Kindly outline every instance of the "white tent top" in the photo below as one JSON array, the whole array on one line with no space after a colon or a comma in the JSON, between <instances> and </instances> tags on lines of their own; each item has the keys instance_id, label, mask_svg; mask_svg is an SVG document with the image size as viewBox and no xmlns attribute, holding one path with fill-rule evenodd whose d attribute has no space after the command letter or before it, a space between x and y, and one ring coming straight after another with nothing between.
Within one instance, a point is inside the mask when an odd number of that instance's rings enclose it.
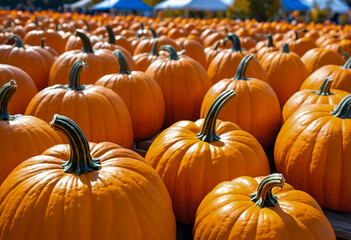
<instances>
[{"instance_id":1,"label":"white tent top","mask_svg":"<svg viewBox=\"0 0 351 240\"><path fill-rule=\"evenodd\" d=\"M108 9L112 8L115 3L119 1L117 0L105 0L103 1L98 3L92 6L92 10L107 9Z\"/></svg>"},{"instance_id":2,"label":"white tent top","mask_svg":"<svg viewBox=\"0 0 351 240\"><path fill-rule=\"evenodd\" d=\"M346 14L350 9L350 7L345 3L340 0L333 0L329 1L325 0L299 0L303 3L307 5L311 8L315 7L317 4L320 9L324 9L330 7L333 13Z\"/></svg>"},{"instance_id":3,"label":"white tent top","mask_svg":"<svg viewBox=\"0 0 351 240\"><path fill-rule=\"evenodd\" d=\"M226 4L226 6L230 7L234 4L234 0L221 0L222 2Z\"/></svg>"},{"instance_id":4,"label":"white tent top","mask_svg":"<svg viewBox=\"0 0 351 240\"><path fill-rule=\"evenodd\" d=\"M227 7L227 6L223 1L219 0L167 0L155 5L154 9L160 10L158 9L179 9L194 10L207 11L205 10L212 11L226 11Z\"/></svg>"},{"instance_id":5,"label":"white tent top","mask_svg":"<svg viewBox=\"0 0 351 240\"><path fill-rule=\"evenodd\" d=\"M72 9L82 8L87 6L92 0L80 0L71 4L64 4L68 7Z\"/></svg>"}]
</instances>

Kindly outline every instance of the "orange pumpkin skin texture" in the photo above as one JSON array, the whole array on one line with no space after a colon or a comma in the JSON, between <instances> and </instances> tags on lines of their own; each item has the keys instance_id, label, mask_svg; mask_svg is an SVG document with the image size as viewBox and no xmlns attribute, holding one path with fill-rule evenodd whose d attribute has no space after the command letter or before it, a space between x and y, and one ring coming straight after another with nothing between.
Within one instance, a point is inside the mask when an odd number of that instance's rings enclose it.
<instances>
[{"instance_id":1,"label":"orange pumpkin skin texture","mask_svg":"<svg viewBox=\"0 0 351 240\"><path fill-rule=\"evenodd\" d=\"M250 134L242 130L236 125L230 122L224 122L217 120L215 115L219 110L218 104L205 119L200 119L195 122L189 121L180 121L174 124L162 132L154 141L151 145L146 155L145 159L159 174L167 187L171 197L174 212L177 220L186 224L191 224L194 222L196 210L200 203L207 193L221 181L228 180L244 175L259 176L263 174L269 174L269 167L267 158L262 148L255 138ZM224 93L226 98L234 90L229 90Z\"/></svg>"},{"instance_id":2,"label":"orange pumpkin skin texture","mask_svg":"<svg viewBox=\"0 0 351 240\"><path fill-rule=\"evenodd\" d=\"M221 51L211 62L208 67L207 72L211 80L212 84L214 84L223 79L228 78L234 76L238 66L241 60L244 56L241 49L240 42L239 38L235 35L231 35L233 43L232 49L228 50ZM255 58L249 65L247 71L247 76L251 78L256 78L266 82L268 81L266 72L260 64Z\"/></svg>"},{"instance_id":3,"label":"orange pumpkin skin texture","mask_svg":"<svg viewBox=\"0 0 351 240\"><path fill-rule=\"evenodd\" d=\"M295 31L295 39L289 39L287 42L291 51L294 52L301 57L308 51L311 49L315 48L319 47L318 46L313 39L302 37L304 38L299 38L298 35L297 31Z\"/></svg>"},{"instance_id":4,"label":"orange pumpkin skin texture","mask_svg":"<svg viewBox=\"0 0 351 240\"><path fill-rule=\"evenodd\" d=\"M184 54L192 58L202 65L206 70L207 65L206 58L206 57L203 46L202 44L195 40L188 39L184 39L180 44L181 48L185 50L185 52Z\"/></svg>"},{"instance_id":5,"label":"orange pumpkin skin texture","mask_svg":"<svg viewBox=\"0 0 351 240\"><path fill-rule=\"evenodd\" d=\"M302 83L307 77L307 70L305 66L301 60L299 56L294 53L289 51L289 48L287 44L284 44L283 47L282 52L273 52L266 55L266 58L261 61L263 67L266 71L268 76L269 82L268 82L273 89L277 95L280 103L281 109L285 103L294 93L298 91Z\"/></svg>"},{"instance_id":6,"label":"orange pumpkin skin texture","mask_svg":"<svg viewBox=\"0 0 351 240\"><path fill-rule=\"evenodd\" d=\"M136 55L133 56L133 60L134 60L136 64L136 68L138 71L142 71L145 72L146 70L152 62L154 62L159 56L157 49L157 47L158 41L156 40L153 45L150 53L147 53L147 52Z\"/></svg>"},{"instance_id":7,"label":"orange pumpkin skin texture","mask_svg":"<svg viewBox=\"0 0 351 240\"><path fill-rule=\"evenodd\" d=\"M204 50L206 57L206 69L207 71L208 67L212 61L221 51L221 49L219 49L219 46L223 40L218 40L213 47L208 47L204 49Z\"/></svg>"},{"instance_id":8,"label":"orange pumpkin skin texture","mask_svg":"<svg viewBox=\"0 0 351 240\"><path fill-rule=\"evenodd\" d=\"M193 230L194 240L264 240L331 240L336 239L332 227L328 221L319 205L311 196L304 192L296 190L288 184L284 183L284 178L279 174L271 174L265 178L261 177L252 178L247 176L239 177L231 181L226 181L221 183L212 190L204 199L197 210L196 219ZM265 191L268 191L267 196L259 195ZM275 186L283 186L282 188ZM260 198L255 196L263 196Z\"/></svg>"},{"instance_id":9,"label":"orange pumpkin skin texture","mask_svg":"<svg viewBox=\"0 0 351 240\"><path fill-rule=\"evenodd\" d=\"M86 71L82 73L81 80L82 84L93 84L101 77L107 74L112 74L117 67L118 69L118 63L115 57L111 51L103 49L94 51L92 47L91 43L87 36L80 32L76 32L77 35L81 37L83 42L83 46L82 50L72 50L64 53L57 58L54 63L51 69L48 84L50 86L56 84L68 84L69 74L70 70L75 62L79 60L83 61L91 67Z\"/></svg>"},{"instance_id":10,"label":"orange pumpkin skin texture","mask_svg":"<svg viewBox=\"0 0 351 240\"><path fill-rule=\"evenodd\" d=\"M278 50L279 49L274 46L273 37L271 34L268 34L267 37L267 45L266 45L258 50L256 54L256 57L258 61L261 61L265 56L267 54L271 52L278 51Z\"/></svg>"},{"instance_id":11,"label":"orange pumpkin skin texture","mask_svg":"<svg viewBox=\"0 0 351 240\"><path fill-rule=\"evenodd\" d=\"M56 113L65 115L80 125L89 141L96 142L108 141L116 143L125 148L131 148L133 143L133 128L130 114L124 102L116 93L109 89L101 86L87 85L80 85L80 71L87 65L81 61L77 61L72 68L68 85L58 85L51 86L41 91L32 99L27 108L25 114L35 116L49 123L53 115Z\"/></svg>"},{"instance_id":12,"label":"orange pumpkin skin texture","mask_svg":"<svg viewBox=\"0 0 351 240\"><path fill-rule=\"evenodd\" d=\"M204 96L208 89L210 88L211 84L210 80L204 68L197 62L191 58L186 56L179 56L173 47L169 45L165 45L160 48L162 50L169 51L169 58L161 58L152 63L148 68L145 73L154 78L161 88L165 102L165 117L164 126L168 127L172 124L180 120L195 120L199 118L201 103Z\"/></svg>"},{"instance_id":13,"label":"orange pumpkin skin texture","mask_svg":"<svg viewBox=\"0 0 351 240\"><path fill-rule=\"evenodd\" d=\"M2 166L0 169L0 185L12 170L23 161L30 157L40 154L48 148L60 143L62 143L62 141L58 134L45 122L37 118L30 116L15 115L13 116L9 115L7 108L9 102L17 87L16 83L13 81L6 83L0 91L0 140L1 138L0 150L1 156L0 161Z\"/></svg>"},{"instance_id":14,"label":"orange pumpkin skin texture","mask_svg":"<svg viewBox=\"0 0 351 240\"><path fill-rule=\"evenodd\" d=\"M59 240L74 239L81 240L85 239L98 240L122 239L121 240L137 239L176 240L176 229L174 216L168 192L162 181L155 171L136 153L109 142L95 143L88 143L86 139L80 142L73 137L72 144L77 144L76 148L65 144L54 146L43 153L27 160L15 169L0 188L0 235L2 239L15 239L42 240L52 239ZM77 166L78 161L82 163ZM18 216L18 211L22 212Z\"/></svg>"},{"instance_id":15,"label":"orange pumpkin skin texture","mask_svg":"<svg viewBox=\"0 0 351 240\"><path fill-rule=\"evenodd\" d=\"M318 104L302 107L293 114L284 124L276 140L274 152L274 160L277 171L283 173L292 186L296 188L307 192L313 196L322 207L338 211L349 212L351 211L351 145L351 122L349 114L350 112L350 94L341 101L337 107L325 104Z\"/></svg>"},{"instance_id":16,"label":"orange pumpkin skin texture","mask_svg":"<svg viewBox=\"0 0 351 240\"><path fill-rule=\"evenodd\" d=\"M135 71L130 72L128 65L122 53L118 50L114 52L119 62L119 73L115 74L106 75L99 79L95 84L111 89L119 95L125 103L130 113L133 124L134 141L151 138L157 133L159 132L163 124L165 113L165 105L162 91L157 82L148 75L143 72Z\"/></svg>"},{"instance_id":17,"label":"orange pumpkin skin texture","mask_svg":"<svg viewBox=\"0 0 351 240\"><path fill-rule=\"evenodd\" d=\"M318 90L318 89L322 82L325 78L329 77L333 79L333 82L331 88L336 89L343 90L349 92L351 92L351 80L350 82L351 74L351 58L349 58L346 63L342 66L334 65L328 65L324 66L317 70L309 76L305 80L301 86L300 90L305 89Z\"/></svg>"},{"instance_id":18,"label":"orange pumpkin skin texture","mask_svg":"<svg viewBox=\"0 0 351 240\"><path fill-rule=\"evenodd\" d=\"M53 30L32 30L26 34L23 40L24 44L26 44L34 46L40 46L42 38L46 38L46 44L53 48L60 54L62 54L65 50L65 41L61 35L55 31Z\"/></svg>"},{"instance_id":19,"label":"orange pumpkin skin texture","mask_svg":"<svg viewBox=\"0 0 351 240\"><path fill-rule=\"evenodd\" d=\"M8 109L11 114L24 114L26 108L29 103L38 91L33 81L28 74L19 68L10 65L4 64L0 64L0 77L1 75L0 84L1 86L13 79L15 80L18 87L17 90L17 94L15 94L9 103Z\"/></svg>"},{"instance_id":20,"label":"orange pumpkin skin texture","mask_svg":"<svg viewBox=\"0 0 351 240\"><path fill-rule=\"evenodd\" d=\"M219 119L232 122L236 124L242 129L252 134L260 143L264 148L268 147L274 139L280 128L280 116L281 114L279 102L277 96L271 87L266 83L258 79L252 78L246 78L245 72L253 55L246 55L239 65L236 76L233 78L227 78L220 81L211 87L207 92L202 103L200 117L204 118L212 103L224 90L229 89L236 90L237 96L229 101L222 109L219 115Z\"/></svg>"},{"instance_id":21,"label":"orange pumpkin skin texture","mask_svg":"<svg viewBox=\"0 0 351 240\"><path fill-rule=\"evenodd\" d=\"M331 90L330 88L333 80L330 78L326 78L318 91L310 90L305 89L297 92L289 98L289 99L285 104L282 110L282 115L284 123L293 113L297 111L300 107L317 103L320 104L328 104L334 106L338 105L343 98L349 94L348 92L340 90Z\"/></svg>"},{"instance_id":22,"label":"orange pumpkin skin texture","mask_svg":"<svg viewBox=\"0 0 351 240\"><path fill-rule=\"evenodd\" d=\"M346 62L345 61L340 55L335 52L334 51L322 48L315 48L308 51L301 57L301 61L305 64L308 74L309 75L310 75L315 71L320 68L326 65L342 65Z\"/></svg>"},{"instance_id":23,"label":"orange pumpkin skin texture","mask_svg":"<svg viewBox=\"0 0 351 240\"><path fill-rule=\"evenodd\" d=\"M47 85L49 73L52 66L55 60L51 53L46 50L39 47L26 46L25 48L20 38L14 35L9 38L16 40L14 46L4 45L0 45L0 63L12 65L17 67L21 69L27 73L31 77L35 84L38 90L44 89Z\"/></svg>"}]
</instances>

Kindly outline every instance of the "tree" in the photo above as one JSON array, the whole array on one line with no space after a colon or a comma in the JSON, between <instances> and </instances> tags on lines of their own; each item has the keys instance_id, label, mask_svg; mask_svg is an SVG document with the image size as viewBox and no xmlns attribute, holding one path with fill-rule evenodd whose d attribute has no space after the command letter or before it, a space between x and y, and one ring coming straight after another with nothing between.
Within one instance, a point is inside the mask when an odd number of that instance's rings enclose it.
<instances>
[{"instance_id":1,"label":"tree","mask_svg":"<svg viewBox=\"0 0 351 240\"><path fill-rule=\"evenodd\" d=\"M260 21L266 21L273 17L273 16L277 15L278 11L281 6L281 4L280 0L242 0L240 1L235 1L233 5L229 10L229 15L232 17L236 17L243 18L245 17L254 18Z\"/></svg>"},{"instance_id":2,"label":"tree","mask_svg":"<svg viewBox=\"0 0 351 240\"><path fill-rule=\"evenodd\" d=\"M143 2L151 6L154 6L162 1L163 0L143 0Z\"/></svg>"}]
</instances>

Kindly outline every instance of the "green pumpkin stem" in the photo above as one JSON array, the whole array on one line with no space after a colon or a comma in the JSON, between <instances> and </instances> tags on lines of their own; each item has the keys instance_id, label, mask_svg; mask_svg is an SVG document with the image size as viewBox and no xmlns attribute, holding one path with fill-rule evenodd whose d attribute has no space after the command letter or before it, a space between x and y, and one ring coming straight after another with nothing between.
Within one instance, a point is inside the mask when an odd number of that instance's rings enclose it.
<instances>
[{"instance_id":1,"label":"green pumpkin stem","mask_svg":"<svg viewBox=\"0 0 351 240\"><path fill-rule=\"evenodd\" d=\"M228 35L227 38L228 39L232 41L232 46L231 51L234 52L242 52L241 44L240 41L239 37L235 34L232 33Z\"/></svg>"},{"instance_id":2,"label":"green pumpkin stem","mask_svg":"<svg viewBox=\"0 0 351 240\"><path fill-rule=\"evenodd\" d=\"M113 52L116 57L118 61L119 67L119 74L131 74L128 64L123 54L120 50L119 51L118 49Z\"/></svg>"},{"instance_id":3,"label":"green pumpkin stem","mask_svg":"<svg viewBox=\"0 0 351 240\"><path fill-rule=\"evenodd\" d=\"M202 141L210 143L211 142L220 140L220 138L216 133L216 123L219 112L225 103L230 99L236 95L235 91L230 89L228 89L219 95L214 101L210 107L206 115L201 131L197 134L197 138L201 140Z\"/></svg>"},{"instance_id":4,"label":"green pumpkin stem","mask_svg":"<svg viewBox=\"0 0 351 240\"><path fill-rule=\"evenodd\" d=\"M244 56L240 62L236 72L236 74L233 79L236 80L248 80L245 75L246 75L246 71L248 67L250 60L254 58L254 56L253 54L249 54L249 55Z\"/></svg>"},{"instance_id":5,"label":"green pumpkin stem","mask_svg":"<svg viewBox=\"0 0 351 240\"><path fill-rule=\"evenodd\" d=\"M144 32L145 28L143 23L141 23L140 26L140 28L137 32L137 38L139 39L142 35Z\"/></svg>"},{"instance_id":6,"label":"green pumpkin stem","mask_svg":"<svg viewBox=\"0 0 351 240\"><path fill-rule=\"evenodd\" d=\"M286 42L282 47L282 53L290 54L288 53L290 53L289 46Z\"/></svg>"},{"instance_id":7,"label":"green pumpkin stem","mask_svg":"<svg viewBox=\"0 0 351 240\"><path fill-rule=\"evenodd\" d=\"M16 47L20 48L24 48L24 46L22 40L19 36L15 35L12 35L8 37L4 43L5 45L12 40L16 41L15 42L13 46Z\"/></svg>"},{"instance_id":8,"label":"green pumpkin stem","mask_svg":"<svg viewBox=\"0 0 351 240\"><path fill-rule=\"evenodd\" d=\"M272 34L267 34L269 35L266 35L268 42L267 47L274 47L273 37Z\"/></svg>"},{"instance_id":9,"label":"green pumpkin stem","mask_svg":"<svg viewBox=\"0 0 351 240\"><path fill-rule=\"evenodd\" d=\"M107 29L108 37L108 43L114 45L115 45L115 36L112 29L109 25L105 25L106 31Z\"/></svg>"},{"instance_id":10,"label":"green pumpkin stem","mask_svg":"<svg viewBox=\"0 0 351 240\"><path fill-rule=\"evenodd\" d=\"M80 39L81 38L83 44L82 51L84 53L94 53L92 45L90 40L84 33L77 31L75 33L76 37L77 35Z\"/></svg>"},{"instance_id":11,"label":"green pumpkin stem","mask_svg":"<svg viewBox=\"0 0 351 240\"><path fill-rule=\"evenodd\" d=\"M338 117L344 119L351 119L351 94L346 96L340 101L340 102L337 106L334 111L333 111L330 113L336 117Z\"/></svg>"},{"instance_id":12,"label":"green pumpkin stem","mask_svg":"<svg viewBox=\"0 0 351 240\"><path fill-rule=\"evenodd\" d=\"M8 111L8 105L14 93L16 92L17 86L16 82L13 80L11 80L11 81L5 84L4 84L0 90L0 120L6 121L11 120L12 120L16 117L10 115Z\"/></svg>"},{"instance_id":13,"label":"green pumpkin stem","mask_svg":"<svg viewBox=\"0 0 351 240\"><path fill-rule=\"evenodd\" d=\"M88 22L84 19L83 18L83 22L85 23L87 29L86 30L89 34L90 31L90 26Z\"/></svg>"},{"instance_id":14,"label":"green pumpkin stem","mask_svg":"<svg viewBox=\"0 0 351 240\"><path fill-rule=\"evenodd\" d=\"M157 38L158 36L156 32L153 28L149 27L148 30L151 31L152 35L153 38Z\"/></svg>"},{"instance_id":15,"label":"green pumpkin stem","mask_svg":"<svg viewBox=\"0 0 351 240\"><path fill-rule=\"evenodd\" d=\"M225 41L226 40L220 39L222 40L219 40L216 42L214 47L213 50L217 51L219 47L219 45Z\"/></svg>"},{"instance_id":16,"label":"green pumpkin stem","mask_svg":"<svg viewBox=\"0 0 351 240\"><path fill-rule=\"evenodd\" d=\"M55 114L51 122L50 121L50 126L56 130L62 132L67 138L69 142L70 148L70 155L69 160L61 163L62 167L66 173L74 173L78 175L90 172L101 168L100 159L93 159L90 153L90 149L88 141L82 131L77 124L67 117Z\"/></svg>"},{"instance_id":17,"label":"green pumpkin stem","mask_svg":"<svg viewBox=\"0 0 351 240\"><path fill-rule=\"evenodd\" d=\"M351 56L342 67L344 69L351 69Z\"/></svg>"},{"instance_id":18,"label":"green pumpkin stem","mask_svg":"<svg viewBox=\"0 0 351 240\"><path fill-rule=\"evenodd\" d=\"M298 32L295 30L294 29L295 36L295 40L298 40L299 38Z\"/></svg>"},{"instance_id":19,"label":"green pumpkin stem","mask_svg":"<svg viewBox=\"0 0 351 240\"><path fill-rule=\"evenodd\" d=\"M322 84L319 90L317 91L311 91L314 92L318 95L328 96L331 95L336 95L330 91L333 80L333 79L328 77L328 78L325 79Z\"/></svg>"},{"instance_id":20,"label":"green pumpkin stem","mask_svg":"<svg viewBox=\"0 0 351 240\"><path fill-rule=\"evenodd\" d=\"M46 38L44 37L42 38L41 39L41 48L45 48L45 42Z\"/></svg>"},{"instance_id":21,"label":"green pumpkin stem","mask_svg":"<svg viewBox=\"0 0 351 240\"><path fill-rule=\"evenodd\" d=\"M169 60L179 60L179 57L177 52L174 48L173 46L169 45L162 45L160 48L160 50L167 51L169 54Z\"/></svg>"},{"instance_id":22,"label":"green pumpkin stem","mask_svg":"<svg viewBox=\"0 0 351 240\"><path fill-rule=\"evenodd\" d=\"M283 175L278 173L274 173L265 177L260 183L257 188L256 192L250 195L251 199L255 204L256 205L261 208L268 207L275 207L276 203L278 202L278 198L272 194L272 188L275 187L283 187L285 183L285 180Z\"/></svg>"},{"instance_id":23,"label":"green pumpkin stem","mask_svg":"<svg viewBox=\"0 0 351 240\"><path fill-rule=\"evenodd\" d=\"M159 56L159 54L157 50L158 40L155 40L155 41L152 46L151 53L152 56Z\"/></svg>"},{"instance_id":24,"label":"green pumpkin stem","mask_svg":"<svg viewBox=\"0 0 351 240\"><path fill-rule=\"evenodd\" d=\"M85 86L80 84L80 75L83 68L87 68L88 66L89 65L83 62L84 61L79 60L74 63L70 71L69 75L69 79L68 88L75 91L81 91L85 89Z\"/></svg>"}]
</instances>

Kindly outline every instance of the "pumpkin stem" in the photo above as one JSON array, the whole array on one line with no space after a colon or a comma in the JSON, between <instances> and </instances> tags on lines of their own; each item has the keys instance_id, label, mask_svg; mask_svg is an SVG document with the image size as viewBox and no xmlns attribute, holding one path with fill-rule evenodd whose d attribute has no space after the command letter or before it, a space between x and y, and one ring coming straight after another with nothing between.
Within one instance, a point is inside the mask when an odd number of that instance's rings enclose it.
<instances>
[{"instance_id":1,"label":"pumpkin stem","mask_svg":"<svg viewBox=\"0 0 351 240\"><path fill-rule=\"evenodd\" d=\"M88 141L82 131L77 124L67 117L55 114L51 122L50 121L50 126L56 130L62 132L68 139L70 147L70 155L69 160L61 163L62 167L66 173L74 173L78 175L100 169L101 168L100 159L93 159L90 153L90 149Z\"/></svg>"},{"instance_id":2,"label":"pumpkin stem","mask_svg":"<svg viewBox=\"0 0 351 240\"><path fill-rule=\"evenodd\" d=\"M248 65L251 59L253 59L254 55L253 54L249 54L249 55L244 56L240 62L236 72L236 75L234 76L234 80L248 80L245 75L246 75L246 71L248 67Z\"/></svg>"},{"instance_id":3,"label":"pumpkin stem","mask_svg":"<svg viewBox=\"0 0 351 240\"><path fill-rule=\"evenodd\" d=\"M222 39L220 40L219 40L216 42L214 47L213 50L217 51L219 46L224 40Z\"/></svg>"},{"instance_id":4,"label":"pumpkin stem","mask_svg":"<svg viewBox=\"0 0 351 240\"><path fill-rule=\"evenodd\" d=\"M128 64L123 54L120 50L119 51L118 49L113 52L117 59L119 64L119 74L131 74L131 72L130 72Z\"/></svg>"},{"instance_id":5,"label":"pumpkin stem","mask_svg":"<svg viewBox=\"0 0 351 240\"><path fill-rule=\"evenodd\" d=\"M90 30L90 26L88 22L84 19L83 20L83 21L85 24L87 28L86 30L89 34Z\"/></svg>"},{"instance_id":6,"label":"pumpkin stem","mask_svg":"<svg viewBox=\"0 0 351 240\"><path fill-rule=\"evenodd\" d=\"M289 46L286 42L282 47L282 53L290 54L288 53L290 53Z\"/></svg>"},{"instance_id":7,"label":"pumpkin stem","mask_svg":"<svg viewBox=\"0 0 351 240\"><path fill-rule=\"evenodd\" d=\"M3 85L1 89L0 90L0 120L6 121L15 119L15 117L10 115L8 111L8 105L14 93L16 92L17 86L16 82L13 80L11 80L11 81Z\"/></svg>"},{"instance_id":8,"label":"pumpkin stem","mask_svg":"<svg viewBox=\"0 0 351 240\"><path fill-rule=\"evenodd\" d=\"M294 29L295 36L295 40L298 40L299 38L298 32L295 30Z\"/></svg>"},{"instance_id":9,"label":"pumpkin stem","mask_svg":"<svg viewBox=\"0 0 351 240\"><path fill-rule=\"evenodd\" d=\"M148 30L151 31L152 35L153 38L157 38L158 36L156 32L153 28L149 27Z\"/></svg>"},{"instance_id":10,"label":"pumpkin stem","mask_svg":"<svg viewBox=\"0 0 351 240\"><path fill-rule=\"evenodd\" d=\"M155 41L152 46L151 53L152 56L159 56L159 54L157 50L158 40L155 40Z\"/></svg>"},{"instance_id":11,"label":"pumpkin stem","mask_svg":"<svg viewBox=\"0 0 351 240\"><path fill-rule=\"evenodd\" d=\"M82 51L84 53L94 53L90 39L83 33L78 31L76 31L75 34L77 36L80 38L81 38L83 44Z\"/></svg>"},{"instance_id":12,"label":"pumpkin stem","mask_svg":"<svg viewBox=\"0 0 351 240\"><path fill-rule=\"evenodd\" d=\"M8 37L4 43L5 45L12 40L16 41L15 42L13 46L16 47L20 48L24 48L24 46L22 40L19 36L15 35L12 35Z\"/></svg>"},{"instance_id":13,"label":"pumpkin stem","mask_svg":"<svg viewBox=\"0 0 351 240\"><path fill-rule=\"evenodd\" d=\"M160 48L160 50L163 50L168 52L169 54L169 60L179 60L179 57L177 52L174 48L173 46L169 45L162 45Z\"/></svg>"},{"instance_id":14,"label":"pumpkin stem","mask_svg":"<svg viewBox=\"0 0 351 240\"><path fill-rule=\"evenodd\" d=\"M267 176L262 180L257 188L256 192L250 195L251 199L255 204L256 205L261 208L268 207L275 207L275 205L278 201L278 198L272 194L272 188L275 187L283 187L285 183L285 179L283 175L279 173L274 173Z\"/></svg>"},{"instance_id":15,"label":"pumpkin stem","mask_svg":"<svg viewBox=\"0 0 351 240\"><path fill-rule=\"evenodd\" d=\"M351 94L346 96L340 101L340 102L337 106L334 111L330 112L330 113L336 117L338 117L344 119L351 119Z\"/></svg>"},{"instance_id":16,"label":"pumpkin stem","mask_svg":"<svg viewBox=\"0 0 351 240\"><path fill-rule=\"evenodd\" d=\"M45 48L45 42L46 38L44 37L42 38L41 39L41 48Z\"/></svg>"},{"instance_id":17,"label":"pumpkin stem","mask_svg":"<svg viewBox=\"0 0 351 240\"><path fill-rule=\"evenodd\" d=\"M235 34L232 33L227 36L227 39L231 40L233 44L232 45L231 51L234 52L242 52L241 44L240 41L239 37Z\"/></svg>"},{"instance_id":18,"label":"pumpkin stem","mask_svg":"<svg viewBox=\"0 0 351 240\"><path fill-rule=\"evenodd\" d=\"M225 103L230 99L235 96L236 96L236 94L234 90L228 89L219 95L214 101L211 105L206 115L201 131L197 134L197 138L201 140L209 143L215 141L219 141L220 137L216 134L216 122L219 112Z\"/></svg>"},{"instance_id":19,"label":"pumpkin stem","mask_svg":"<svg viewBox=\"0 0 351 240\"><path fill-rule=\"evenodd\" d=\"M329 77L325 79L322 84L319 90L317 91L311 91L314 92L318 95L328 96L331 95L336 95L330 91L333 80L333 79Z\"/></svg>"},{"instance_id":20,"label":"pumpkin stem","mask_svg":"<svg viewBox=\"0 0 351 240\"><path fill-rule=\"evenodd\" d=\"M137 32L137 38L140 38L144 32L145 28L144 29L144 25L142 22L140 25L140 28Z\"/></svg>"},{"instance_id":21,"label":"pumpkin stem","mask_svg":"<svg viewBox=\"0 0 351 240\"><path fill-rule=\"evenodd\" d=\"M69 75L69 79L68 88L75 91L81 91L85 89L85 86L80 84L80 75L83 68L87 68L88 66L89 65L83 62L84 61L79 60L74 63L70 71Z\"/></svg>"},{"instance_id":22,"label":"pumpkin stem","mask_svg":"<svg viewBox=\"0 0 351 240\"><path fill-rule=\"evenodd\" d=\"M106 31L107 29L108 37L108 43L114 45L115 45L115 36L112 29L109 25L105 25Z\"/></svg>"},{"instance_id":23,"label":"pumpkin stem","mask_svg":"<svg viewBox=\"0 0 351 240\"><path fill-rule=\"evenodd\" d=\"M273 37L272 34L267 34L269 35L266 35L268 42L267 47L274 47Z\"/></svg>"},{"instance_id":24,"label":"pumpkin stem","mask_svg":"<svg viewBox=\"0 0 351 240\"><path fill-rule=\"evenodd\" d=\"M351 56L341 68L346 69L351 69Z\"/></svg>"}]
</instances>

